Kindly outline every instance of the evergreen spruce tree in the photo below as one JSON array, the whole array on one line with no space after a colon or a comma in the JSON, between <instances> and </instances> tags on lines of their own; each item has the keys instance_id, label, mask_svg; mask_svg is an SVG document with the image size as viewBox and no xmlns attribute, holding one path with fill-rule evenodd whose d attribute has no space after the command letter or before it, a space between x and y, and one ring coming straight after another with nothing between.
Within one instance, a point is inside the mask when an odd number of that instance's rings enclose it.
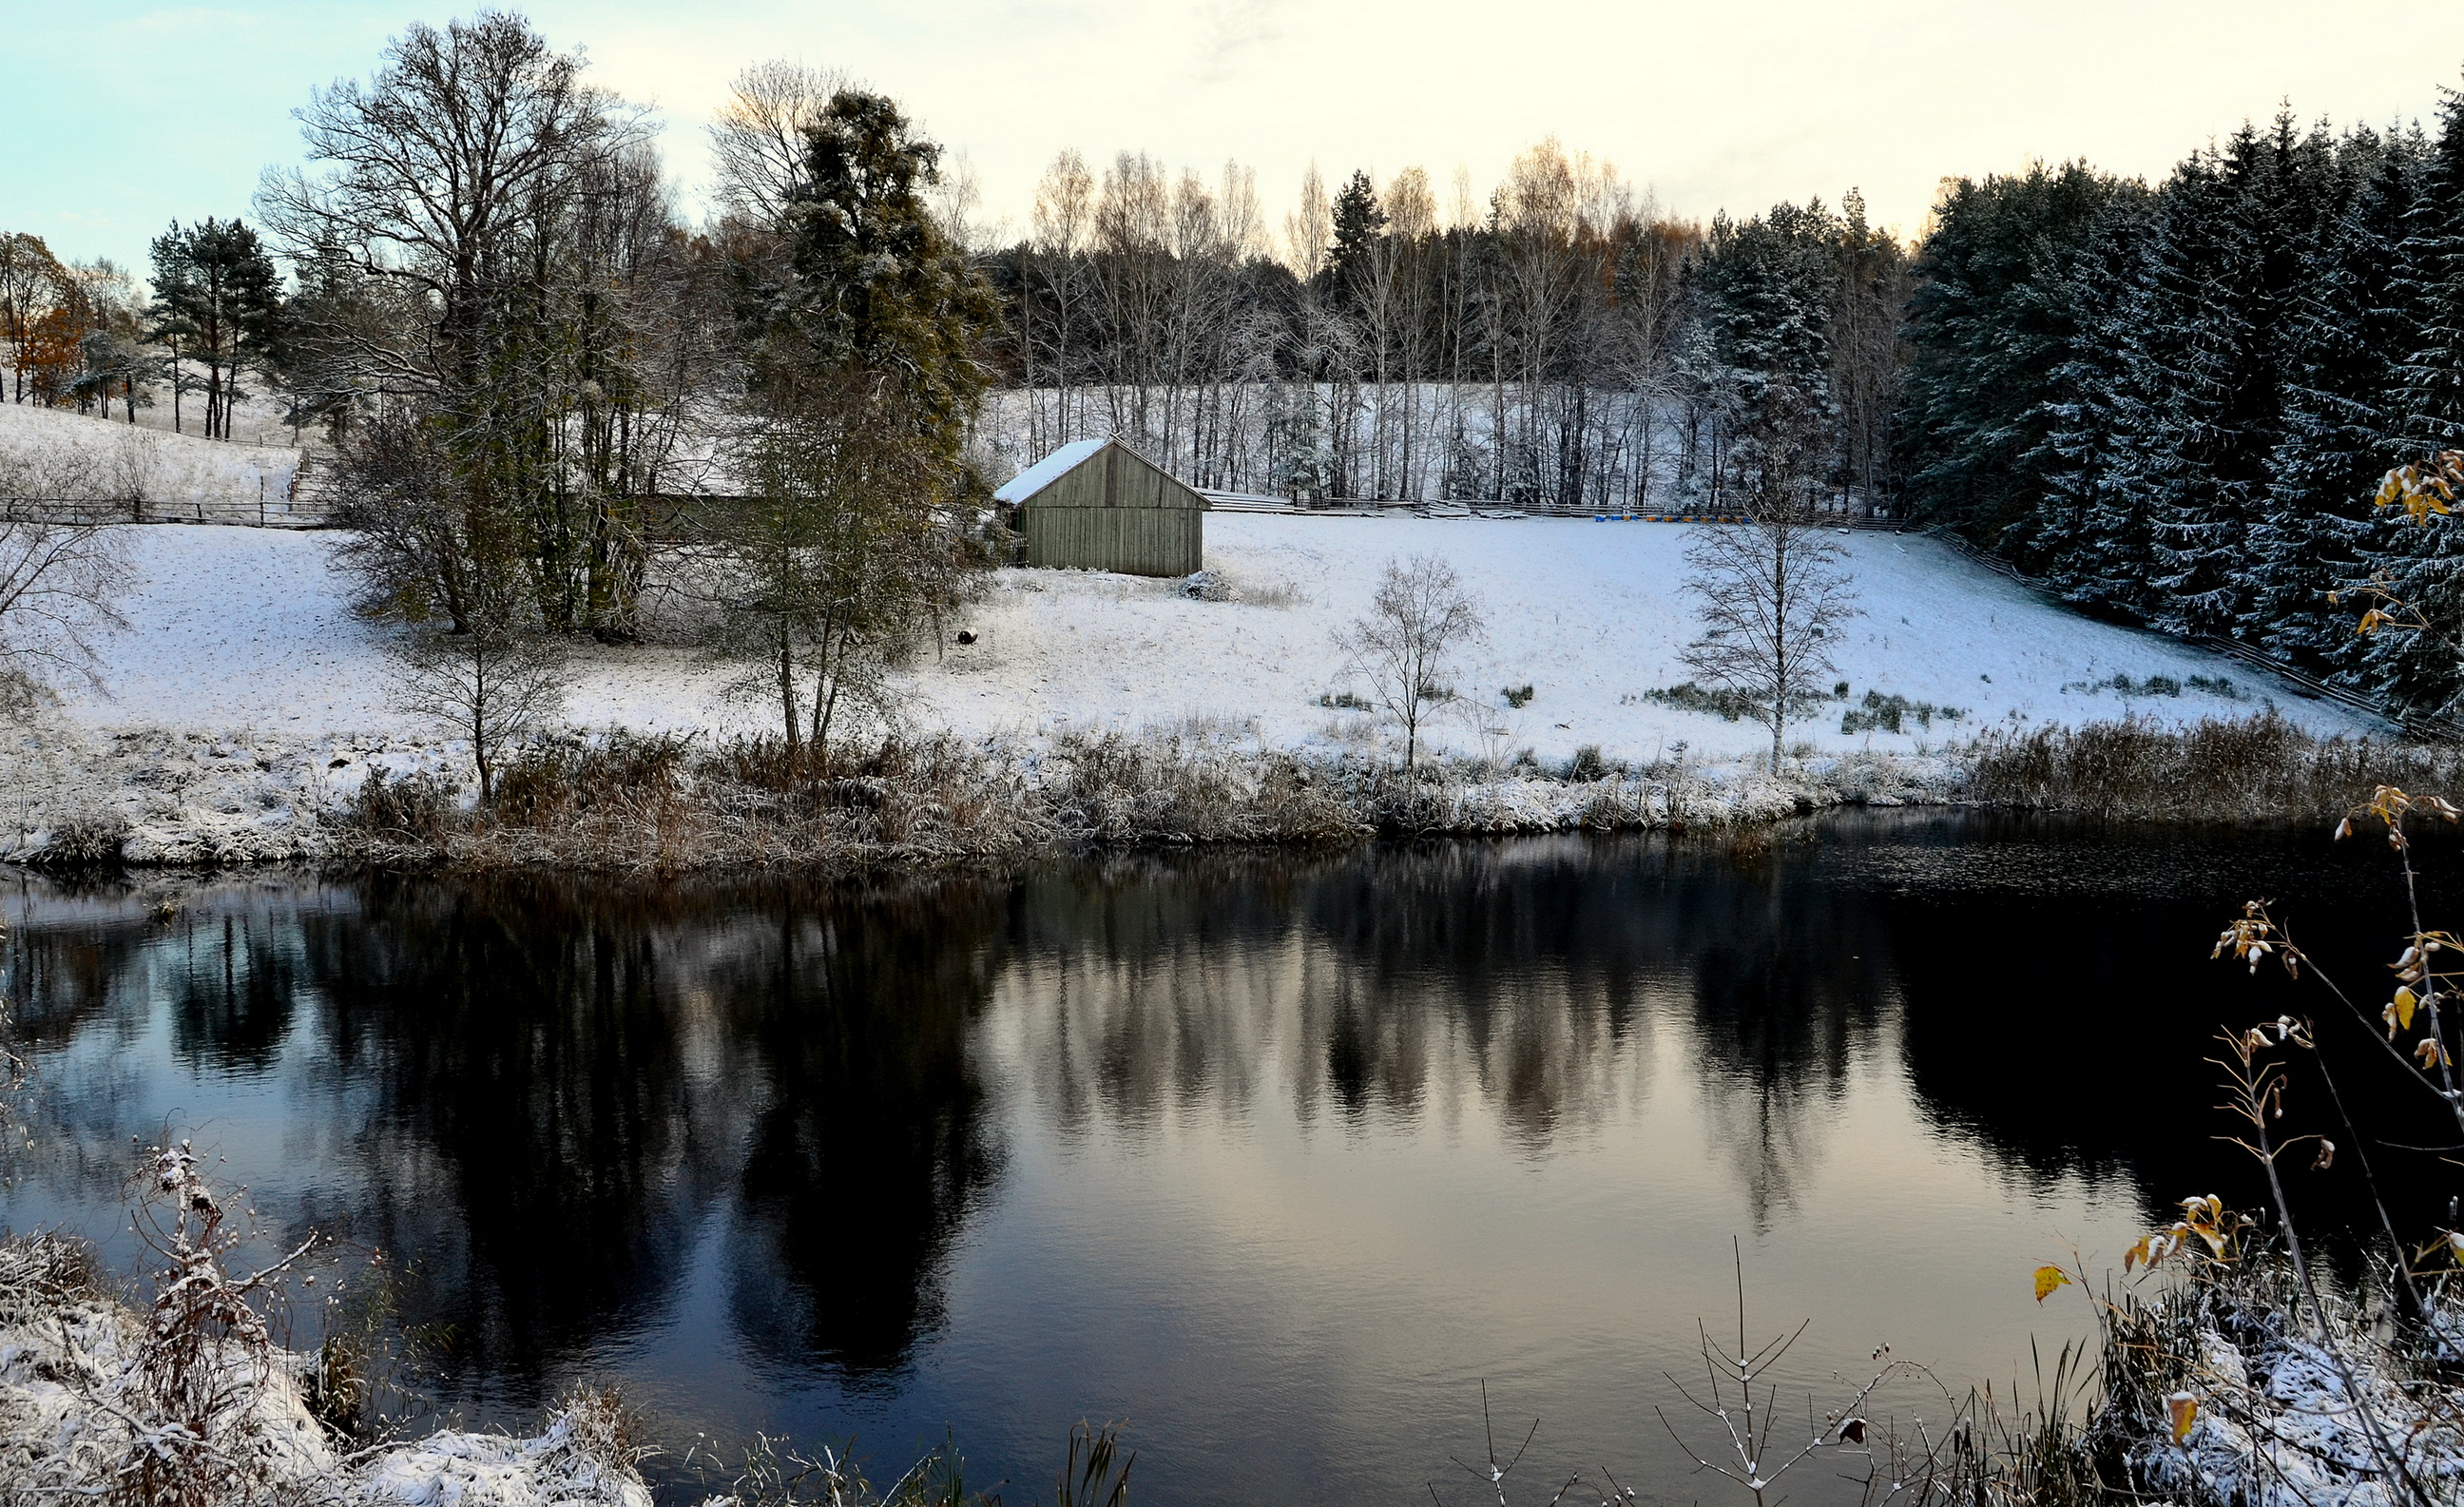
<instances>
[{"instance_id":1,"label":"evergreen spruce tree","mask_svg":"<svg viewBox=\"0 0 2464 1507\"><path fill-rule=\"evenodd\" d=\"M2204 329L2216 271L2213 233L2226 200L2214 165L2204 154L2181 165L2160 192L2149 233L2126 271L2114 315L2101 326L2115 372L2103 403L2105 455L2077 572L2079 599L2105 610L2178 632L2183 625L2169 608L2170 587L2157 585L2161 577L2180 577L2180 565L2167 557L2162 532L2184 526L2176 515L2179 500L2198 487L2209 429L2221 407L2219 365L2212 347L2220 343Z\"/></svg>"},{"instance_id":2,"label":"evergreen spruce tree","mask_svg":"<svg viewBox=\"0 0 2464 1507\"><path fill-rule=\"evenodd\" d=\"M1388 218L1379 203L1372 181L1366 171L1356 170L1335 197L1332 206L1332 249L1326 271L1327 287L1333 298L1346 302L1355 300L1378 237L1384 233Z\"/></svg>"},{"instance_id":3,"label":"evergreen spruce tree","mask_svg":"<svg viewBox=\"0 0 2464 1507\"><path fill-rule=\"evenodd\" d=\"M2148 401L2137 472L2149 524L2150 554L2142 614L2166 631L2190 636L2217 632L2233 620L2233 571L2245 531L2235 455L2255 409L2265 403L2264 378L2251 369L2264 359L2265 304L2261 246L2254 230L2259 193L2255 135L2246 125L2226 152L2168 185L2168 203L2144 311L2148 317L2141 387ZM2255 470L2265 450L2248 463Z\"/></svg>"},{"instance_id":4,"label":"evergreen spruce tree","mask_svg":"<svg viewBox=\"0 0 2464 1507\"><path fill-rule=\"evenodd\" d=\"M2042 479L2030 510L2006 527L1997 544L2073 602L2101 613L2125 614L2138 598L2137 565L2146 552L2144 518L2126 505L2114 478L2120 456L2121 410L2128 400L2128 318L2150 234L2152 200L2144 195L2116 195L2100 213L2085 244L2069 256L2061 277L2044 286L2043 299L2059 306L2070 328L2063 358L2045 375L2045 397L2027 420L2043 428L2043 437L2014 462Z\"/></svg>"},{"instance_id":5,"label":"evergreen spruce tree","mask_svg":"<svg viewBox=\"0 0 2464 1507\"><path fill-rule=\"evenodd\" d=\"M2439 129L2406 222L2392 294L2412 324L2409 350L2396 369L2396 415L2388 430L2398 451L2386 458L2381 469L2464 442L2464 95L2450 90L2441 105ZM2371 563L2388 575L2395 594L2453 636L2464 621L2464 545L2449 519L2425 524L2383 523ZM2419 714L2450 716L2464 703L2464 667L2431 634L2385 631L2365 640L2358 674L2393 707Z\"/></svg>"},{"instance_id":6,"label":"evergreen spruce tree","mask_svg":"<svg viewBox=\"0 0 2464 1507\"><path fill-rule=\"evenodd\" d=\"M2353 631L2354 612L2329 604L2326 594L2365 582L2384 521L2373 517L2369 498L2397 445L2393 437L2396 366L2413 327L2396 285L2401 241L2417 193L2426 147L2417 136L2378 137L2363 130L2349 136L2338 152L2339 173L2350 195L2312 251L2303 292L2290 321L2283 437L2272 455L2266 515L2252 528L2249 547L2254 588L2241 634L2277 655L2358 685L2364 642Z\"/></svg>"},{"instance_id":7,"label":"evergreen spruce tree","mask_svg":"<svg viewBox=\"0 0 2464 1507\"><path fill-rule=\"evenodd\" d=\"M1806 414L1819 435L1816 453L1830 453L1837 415L1830 389L1830 322L1838 273L1836 250L1844 231L1840 219L1814 200L1802 208L1783 202L1764 216L1741 223L1716 218L1705 253L1688 273L1699 314L1708 328L1721 370L1717 385L1734 393L1735 456L1740 477L1755 475L1761 463L1755 417L1780 405Z\"/></svg>"},{"instance_id":8,"label":"evergreen spruce tree","mask_svg":"<svg viewBox=\"0 0 2464 1507\"><path fill-rule=\"evenodd\" d=\"M2068 410L2096 399L2084 385L2064 394L2057 371L2081 378L2079 279L2112 241L2118 224L2145 204L2145 188L2072 162L2053 170L2038 165L2023 175L1958 182L1935 208L1935 226L1921 250L1907 335L1913 351L1899 427L1911 503L1920 516L1950 524L1977 543L2012 550L2024 568L2043 573L2060 554L2078 524L2076 501L2057 505L2049 491L2052 474L2070 466L2048 442Z\"/></svg>"}]
</instances>

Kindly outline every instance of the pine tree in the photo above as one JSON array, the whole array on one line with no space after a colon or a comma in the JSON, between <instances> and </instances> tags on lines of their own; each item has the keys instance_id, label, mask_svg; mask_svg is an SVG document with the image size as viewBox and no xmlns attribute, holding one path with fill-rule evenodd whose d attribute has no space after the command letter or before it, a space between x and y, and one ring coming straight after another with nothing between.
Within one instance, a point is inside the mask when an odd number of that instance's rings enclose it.
<instances>
[{"instance_id":1,"label":"pine tree","mask_svg":"<svg viewBox=\"0 0 2464 1507\"><path fill-rule=\"evenodd\" d=\"M804 175L789 201L792 277L765 310L775 337L767 355L768 380L794 383L802 371L865 371L891 389L947 464L956 465L967 422L990 379L978 348L999 315L988 284L943 232L924 194L938 176L939 145L920 136L891 100L855 89L834 95L807 134Z\"/></svg>"},{"instance_id":2,"label":"pine tree","mask_svg":"<svg viewBox=\"0 0 2464 1507\"><path fill-rule=\"evenodd\" d=\"M210 218L183 230L176 222L151 244L156 305L151 339L172 343L176 360L198 360L206 366L206 436L231 439L231 415L235 403L247 396L238 385L244 365L269 357L278 338L282 309L279 278L272 257L253 230L235 218L227 222Z\"/></svg>"}]
</instances>

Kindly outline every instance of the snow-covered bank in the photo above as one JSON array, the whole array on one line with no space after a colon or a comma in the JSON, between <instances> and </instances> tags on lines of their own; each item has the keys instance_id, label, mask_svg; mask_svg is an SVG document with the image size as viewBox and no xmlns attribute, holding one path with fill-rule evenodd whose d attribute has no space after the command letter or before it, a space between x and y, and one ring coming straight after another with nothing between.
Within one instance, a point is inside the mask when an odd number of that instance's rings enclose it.
<instances>
[{"instance_id":1,"label":"snow-covered bank","mask_svg":"<svg viewBox=\"0 0 2464 1507\"><path fill-rule=\"evenodd\" d=\"M1487 605L1488 639L1463 655L1457 688L1481 716L1439 720L1437 745L1469 757L1529 749L1545 764L1595 744L1609 760L1648 761L1683 744L1700 759L1748 755L1768 743L1760 728L1646 698L1687 677L1676 655L1697 631L1683 581L1687 526L1572 521L1405 521L1219 514L1207 519L1207 563L1233 585L1235 601L1196 601L1166 581L1080 572L1001 570L968 624L974 644L949 643L901 677L911 730L1026 736L1197 721L1232 727L1267 747L1354 748L1369 729L1320 700L1349 684L1332 634L1365 609L1384 561L1419 552L1446 556ZM1835 656L1854 698L1872 690L1961 712L1925 727L1841 734L1838 712L1791 733L1821 751L1917 752L1997 722L2079 724L2136 712L2172 722L2251 713L2271 700L2304 729L2323 735L2365 730L2365 720L2336 705L2301 699L2274 678L2174 641L2073 615L1922 537L1866 533L1843 540L1863 608ZM355 617L320 536L214 528L129 530L141 583L122 606L133 629L106 644L102 694L73 697L71 720L95 731L263 729L304 738L407 735L421 731L386 707L381 629ZM582 645L569 720L645 731L749 730L767 711L725 698L726 674L684 647ZM1503 688L1533 686L1528 706L1508 708ZM2123 694L2116 683L2173 688L2172 695Z\"/></svg>"},{"instance_id":2,"label":"snow-covered bank","mask_svg":"<svg viewBox=\"0 0 2464 1507\"><path fill-rule=\"evenodd\" d=\"M295 445L219 441L33 405L0 403L0 491L14 485L39 485L47 499L57 500L109 500L134 507L142 501L146 517L157 519L187 517L236 520L262 513L269 521L281 522L293 515L293 483L302 465L302 450Z\"/></svg>"},{"instance_id":3,"label":"snow-covered bank","mask_svg":"<svg viewBox=\"0 0 2464 1507\"><path fill-rule=\"evenodd\" d=\"M1863 606L1836 653L1851 698L1790 731L1803 756L1785 782L1755 774L1768 735L1663 695L1686 676L1677 655L1695 632L1683 560L1688 527L1555 520L1433 521L1221 514L1209 518L1207 559L1231 599L1199 600L1170 582L1087 572L1000 570L965 622L896 679L898 729L911 741L949 740L980 780L1039 789L1047 754L1111 737L1161 767L1200 748L1212 782L1256 781L1280 758L1336 786L1394 758L1390 730L1355 709L1335 632L1362 612L1386 560L1422 552L1447 557L1485 603L1488 632L1457 664L1458 704L1423 726L1422 743L1450 766L1426 821L1401 822L1367 797L1346 797L1353 824L1460 831L1540 831L1584 825L1616 807L1634 823L1737 820L1848 799L1942 799L1955 792L1959 770L1942 750L1990 731L2139 718L2172 725L2277 708L2304 736L2369 732L2365 719L2186 645L2074 616L1926 539L1865 533L1843 541ZM384 629L356 615L322 535L240 528L149 527L125 530L136 583L121 608L131 628L104 642L99 688L72 692L38 732L13 736L0 788L0 856L25 857L98 839L140 862L229 862L314 857L326 850L319 815L349 800L368 771L462 773L465 751L389 706ZM701 748L764 728L768 708L728 698L729 670L657 635L642 645L578 645L566 721L590 736L692 734ZM1911 707L1895 731L1842 725L1867 693ZM1699 815L1673 815L1674 769L1705 791ZM1104 827L1056 809L1055 833ZM1602 805L1601 773L1635 787Z\"/></svg>"},{"instance_id":4,"label":"snow-covered bank","mask_svg":"<svg viewBox=\"0 0 2464 1507\"><path fill-rule=\"evenodd\" d=\"M346 1451L311 1416L298 1381L306 1359L275 1351L258 1355L229 1340L208 1341L212 1439L191 1443L177 1425L145 1424L157 1410L145 1395L148 1331L143 1318L96 1281L84 1251L54 1236L0 1241L0 1473L11 1499L99 1497L126 1490L125 1471L142 1456L173 1461L184 1448L212 1453L215 1471L247 1485L234 1499L319 1502L338 1507L649 1507L650 1496L619 1436L619 1417L604 1400L562 1407L536 1437L445 1431L396 1446Z\"/></svg>"}]
</instances>

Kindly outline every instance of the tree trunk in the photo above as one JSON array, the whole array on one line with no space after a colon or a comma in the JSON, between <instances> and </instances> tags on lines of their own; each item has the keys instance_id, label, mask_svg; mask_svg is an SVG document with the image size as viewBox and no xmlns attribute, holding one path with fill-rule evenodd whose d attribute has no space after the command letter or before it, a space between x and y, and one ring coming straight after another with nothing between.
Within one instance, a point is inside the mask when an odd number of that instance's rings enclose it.
<instances>
[{"instance_id":1,"label":"tree trunk","mask_svg":"<svg viewBox=\"0 0 2464 1507\"><path fill-rule=\"evenodd\" d=\"M800 768L796 684L791 643L787 629L782 625L779 632L779 681L781 698L786 757L791 774Z\"/></svg>"}]
</instances>

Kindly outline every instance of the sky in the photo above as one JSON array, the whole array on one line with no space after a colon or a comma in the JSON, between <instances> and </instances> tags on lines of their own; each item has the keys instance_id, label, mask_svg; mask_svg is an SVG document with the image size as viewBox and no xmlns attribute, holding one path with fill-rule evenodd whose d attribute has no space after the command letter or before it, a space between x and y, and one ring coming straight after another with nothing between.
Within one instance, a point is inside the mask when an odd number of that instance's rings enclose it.
<instances>
[{"instance_id":1,"label":"sky","mask_svg":"<svg viewBox=\"0 0 2464 1507\"><path fill-rule=\"evenodd\" d=\"M1424 166L1442 191L1462 164L1485 194L1518 152L1548 136L1609 161L1666 211L1694 218L1861 189L1873 219L1916 234L1942 179L2081 156L2112 171L2158 178L2186 153L2289 102L2300 118L2375 123L2431 118L2464 65L2464 4L2410 0L2220 4L1782 0L731 0L723 6L641 0L539 0L521 8L555 45L586 49L594 80L658 110L669 169L692 208L709 170L702 127L740 67L769 57L840 69L894 97L979 174L987 218L1023 232L1038 174L1066 146L1099 163L1127 148L1214 173L1227 158L1252 166L1274 226L1313 161L1329 178ZM0 3L0 227L42 234L64 258L111 257L143 272L146 242L169 221L243 214L262 168L299 163L296 110L318 85L372 72L387 40L414 19L437 24L471 11L420 0L233 0L218 5Z\"/></svg>"}]
</instances>

